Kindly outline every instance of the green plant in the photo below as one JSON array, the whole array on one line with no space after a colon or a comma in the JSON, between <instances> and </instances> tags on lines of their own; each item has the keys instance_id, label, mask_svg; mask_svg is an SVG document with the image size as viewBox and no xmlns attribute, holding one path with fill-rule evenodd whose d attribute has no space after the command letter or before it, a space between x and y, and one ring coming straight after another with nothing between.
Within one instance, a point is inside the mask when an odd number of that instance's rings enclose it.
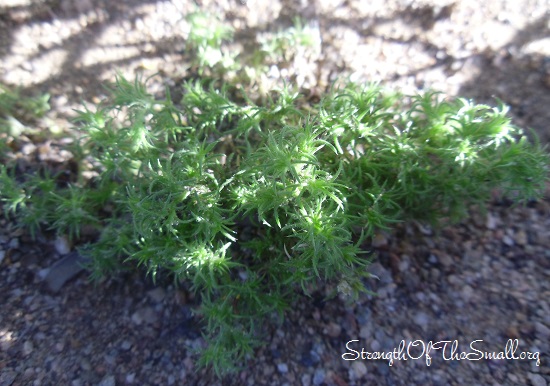
<instances>
[{"instance_id":1,"label":"green plant","mask_svg":"<svg viewBox=\"0 0 550 386\"><path fill-rule=\"evenodd\" d=\"M22 135L35 135L39 133L39 130L31 129L30 125L34 123L39 118L43 117L49 109L49 95L45 94L31 97L23 96L19 89L12 89L6 86L0 84L0 161L4 163L8 162L7 157L15 143L19 140Z\"/></svg>"},{"instance_id":2,"label":"green plant","mask_svg":"<svg viewBox=\"0 0 550 386\"><path fill-rule=\"evenodd\" d=\"M0 85L0 133L6 133L13 137L17 137L25 131L26 127L22 122L28 122L44 116L50 107L48 103L49 99L49 94L44 94L32 97L22 96L19 90L13 90L3 85Z\"/></svg>"},{"instance_id":3,"label":"green plant","mask_svg":"<svg viewBox=\"0 0 550 386\"><path fill-rule=\"evenodd\" d=\"M353 299L365 290L361 280L369 275L364 245L376 229L389 227L395 222L414 218L438 224L463 218L471 204L483 205L496 187L517 200L540 197L547 181L549 156L538 144L529 144L521 130L511 124L504 107L489 107L461 99L448 101L433 92L411 97L386 92L377 86L350 84L330 92L314 105L306 105L299 94L286 87L275 91L263 105L256 105L238 90L227 87L218 89L204 82L184 83L182 104L174 103L169 92L160 100L148 94L141 79L130 82L119 76L108 101L92 111L86 107L79 115L80 133L73 149L80 168L72 183L58 184L54 176L16 176L4 166L0 169L0 189L5 214L23 214L24 222L36 231L42 224L78 240L82 224L94 225L102 234L80 250L91 259L90 268L95 277L136 266L144 267L154 279L165 274L194 291L201 302L196 312L204 320L204 338L208 344L199 363L211 366L219 376L235 369L253 350L266 330L262 320L282 317L298 292L309 294L322 282L334 282L338 292Z\"/></svg>"},{"instance_id":4,"label":"green plant","mask_svg":"<svg viewBox=\"0 0 550 386\"><path fill-rule=\"evenodd\" d=\"M319 52L321 45L320 31L316 27L306 24L299 18L294 19L293 26L276 32L268 32L256 34L253 40L249 41L245 50L239 51L231 44L234 32L233 28L222 21L218 16L200 11L196 11L188 15L189 31L187 42L187 46L193 54L192 59L193 66L201 77L210 76L234 84L241 83L250 86L254 85L260 89L260 97L264 97L264 90L269 90L273 88L273 83L268 80L266 76L270 69L287 67L293 62L299 66L303 66L305 61L312 61Z\"/></svg>"},{"instance_id":5,"label":"green plant","mask_svg":"<svg viewBox=\"0 0 550 386\"><path fill-rule=\"evenodd\" d=\"M195 52L195 57L196 63L199 67L199 72L202 72L204 68L220 66L222 71L226 71L236 66L235 59L236 55L232 55L222 49L222 42L232 39L233 33L233 29L225 24L218 18L213 15L198 11L188 15L187 19L190 24L190 31L188 37L188 44Z\"/></svg>"},{"instance_id":6,"label":"green plant","mask_svg":"<svg viewBox=\"0 0 550 386\"><path fill-rule=\"evenodd\" d=\"M262 62L268 58L273 62L277 63L289 61L292 56L296 55L297 50L303 49L314 48L319 39L315 30L311 27L307 25L299 18L295 18L293 26L284 30L279 31L273 35L268 37L262 37L259 39L260 47L258 53L261 57Z\"/></svg>"}]
</instances>

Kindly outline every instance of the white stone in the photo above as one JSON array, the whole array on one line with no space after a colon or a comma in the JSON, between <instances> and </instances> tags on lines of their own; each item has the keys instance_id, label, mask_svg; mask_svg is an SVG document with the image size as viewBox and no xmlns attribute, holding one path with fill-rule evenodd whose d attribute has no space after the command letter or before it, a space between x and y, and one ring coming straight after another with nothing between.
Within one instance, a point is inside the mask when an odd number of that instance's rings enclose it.
<instances>
[{"instance_id":1,"label":"white stone","mask_svg":"<svg viewBox=\"0 0 550 386\"><path fill-rule=\"evenodd\" d=\"M514 244L514 242L512 238L507 235L504 235L502 239L503 243L508 246L513 246Z\"/></svg>"},{"instance_id":2,"label":"white stone","mask_svg":"<svg viewBox=\"0 0 550 386\"><path fill-rule=\"evenodd\" d=\"M69 253L71 249L70 244L68 240L65 236L61 236L57 237L54 243L54 246L57 252L61 255L65 255Z\"/></svg>"},{"instance_id":3,"label":"white stone","mask_svg":"<svg viewBox=\"0 0 550 386\"><path fill-rule=\"evenodd\" d=\"M277 365L278 371L283 374L288 372L288 365L285 363L281 363Z\"/></svg>"},{"instance_id":4,"label":"white stone","mask_svg":"<svg viewBox=\"0 0 550 386\"><path fill-rule=\"evenodd\" d=\"M364 377L367 373L367 368L365 364L361 361L359 360L355 360L352 365L352 368L355 375L357 379Z\"/></svg>"},{"instance_id":5,"label":"white stone","mask_svg":"<svg viewBox=\"0 0 550 386\"><path fill-rule=\"evenodd\" d=\"M486 227L491 230L492 230L496 229L497 225L497 218L493 215L490 213L487 214Z\"/></svg>"}]
</instances>

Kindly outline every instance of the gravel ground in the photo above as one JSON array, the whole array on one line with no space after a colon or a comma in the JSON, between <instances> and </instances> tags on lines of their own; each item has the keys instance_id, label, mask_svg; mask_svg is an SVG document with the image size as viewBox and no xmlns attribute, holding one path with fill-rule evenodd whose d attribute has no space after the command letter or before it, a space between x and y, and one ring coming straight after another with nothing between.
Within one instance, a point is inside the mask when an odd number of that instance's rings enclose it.
<instances>
[{"instance_id":1,"label":"gravel ground","mask_svg":"<svg viewBox=\"0 0 550 386\"><path fill-rule=\"evenodd\" d=\"M297 302L282 325L274 327L245 370L222 383L244 385L458 385L469 384L545 386L550 382L550 189L545 199L519 208L495 199L485 215L473 208L471 219L437 233L419 224L401 224L393 233L376 235L372 248L377 257L369 269L380 279L367 283L376 294L351 305L339 300L323 302L323 294ZM294 60L286 71L291 79L310 92L321 92L338 77L350 75L355 79L377 81L409 92L428 87L494 104L495 96L509 105L517 124L535 129L545 144L550 140L550 27L547 0L477 2L468 0L282 1L229 1L196 1L197 6L219 15L236 29L236 43L245 46L256 36L291 26L293 17L300 14L319 34L319 50ZM199 326L191 314L193 298L172 286L156 287L140 276L111 278L94 287L82 274L55 294L45 290L43 280L48 268L72 248L46 234L35 241L7 220L0 220L0 290L2 294L0 321L0 385L220 385L208 372L195 372L193 350L202 348ZM113 80L115 74L160 73L161 82L192 75L185 40L190 28L184 17L196 6L179 1L124 0L115 2L96 0L5 0L0 3L0 82L51 93L53 110L44 124L68 127L80 100L98 102L103 96L102 81ZM353 359L356 351L386 352L398 349L400 342L459 341L457 352L473 352L469 344L484 352L500 352L517 340L516 358L523 352L539 353L540 364L533 359L448 360L452 349L433 351L430 367L418 346L407 360L353 360L343 361L342 353ZM47 141L28 150L30 155L56 152Z\"/></svg>"}]
</instances>

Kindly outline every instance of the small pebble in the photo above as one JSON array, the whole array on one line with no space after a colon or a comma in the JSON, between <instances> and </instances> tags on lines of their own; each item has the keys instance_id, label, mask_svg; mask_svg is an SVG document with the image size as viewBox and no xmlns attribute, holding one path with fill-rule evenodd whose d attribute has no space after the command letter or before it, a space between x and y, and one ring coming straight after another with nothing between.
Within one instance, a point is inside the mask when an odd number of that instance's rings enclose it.
<instances>
[{"instance_id":1,"label":"small pebble","mask_svg":"<svg viewBox=\"0 0 550 386\"><path fill-rule=\"evenodd\" d=\"M359 379L366 375L367 373L367 368L365 364L360 360L355 360L352 365L352 369L354 373L356 378Z\"/></svg>"},{"instance_id":2,"label":"small pebble","mask_svg":"<svg viewBox=\"0 0 550 386\"><path fill-rule=\"evenodd\" d=\"M341 334L342 328L339 324L332 322L328 324L325 330L325 333L329 336L333 338L337 338Z\"/></svg>"},{"instance_id":3,"label":"small pebble","mask_svg":"<svg viewBox=\"0 0 550 386\"><path fill-rule=\"evenodd\" d=\"M378 340L375 339L371 341L370 346L372 350L372 351L376 352L381 350L381 345L378 341Z\"/></svg>"},{"instance_id":4,"label":"small pebble","mask_svg":"<svg viewBox=\"0 0 550 386\"><path fill-rule=\"evenodd\" d=\"M382 233L377 233L373 238L372 242L372 246L376 248L379 248L387 245L388 243L387 237Z\"/></svg>"},{"instance_id":5,"label":"small pebble","mask_svg":"<svg viewBox=\"0 0 550 386\"><path fill-rule=\"evenodd\" d=\"M33 351L34 348L32 342L30 341L25 341L25 342L23 345L23 354L26 356L30 355Z\"/></svg>"},{"instance_id":6,"label":"small pebble","mask_svg":"<svg viewBox=\"0 0 550 386\"><path fill-rule=\"evenodd\" d=\"M527 244L528 240L526 232L524 230L520 230L514 234L514 241L519 245L524 246Z\"/></svg>"},{"instance_id":7,"label":"small pebble","mask_svg":"<svg viewBox=\"0 0 550 386\"><path fill-rule=\"evenodd\" d=\"M419 326L423 329L426 329L430 321L430 317L426 313L419 311L421 312L417 312L413 319L414 323Z\"/></svg>"},{"instance_id":8,"label":"small pebble","mask_svg":"<svg viewBox=\"0 0 550 386\"><path fill-rule=\"evenodd\" d=\"M437 256L439 261L443 266L443 267L448 268L452 266L454 262L453 259L448 253L443 252Z\"/></svg>"},{"instance_id":9,"label":"small pebble","mask_svg":"<svg viewBox=\"0 0 550 386\"><path fill-rule=\"evenodd\" d=\"M107 376L97 385L100 386L116 386L116 384L114 376Z\"/></svg>"},{"instance_id":10,"label":"small pebble","mask_svg":"<svg viewBox=\"0 0 550 386\"><path fill-rule=\"evenodd\" d=\"M8 248L11 249L18 249L20 245L19 238L15 237L16 238L11 239L9 243L8 244Z\"/></svg>"},{"instance_id":11,"label":"small pebble","mask_svg":"<svg viewBox=\"0 0 550 386\"><path fill-rule=\"evenodd\" d=\"M279 372L284 374L288 372L288 365L285 363L281 363L277 365L277 367Z\"/></svg>"},{"instance_id":12,"label":"small pebble","mask_svg":"<svg viewBox=\"0 0 550 386\"><path fill-rule=\"evenodd\" d=\"M269 377L273 374L274 370L274 367L268 364L266 365L265 365L263 369L263 374L265 378Z\"/></svg>"},{"instance_id":13,"label":"small pebble","mask_svg":"<svg viewBox=\"0 0 550 386\"><path fill-rule=\"evenodd\" d=\"M147 292L148 297L155 303L161 303L165 297L166 293L164 289L160 287L157 287Z\"/></svg>"},{"instance_id":14,"label":"small pebble","mask_svg":"<svg viewBox=\"0 0 550 386\"><path fill-rule=\"evenodd\" d=\"M313 378L313 384L317 386L322 384L324 382L325 378L325 370L321 368L319 368L315 370Z\"/></svg>"},{"instance_id":15,"label":"small pebble","mask_svg":"<svg viewBox=\"0 0 550 386\"><path fill-rule=\"evenodd\" d=\"M532 385L535 386L547 386L547 382L545 380L540 374L528 373L528 377L531 382Z\"/></svg>"},{"instance_id":16,"label":"small pebble","mask_svg":"<svg viewBox=\"0 0 550 386\"><path fill-rule=\"evenodd\" d=\"M474 289L470 286L468 285L464 285L461 292L463 297L464 301L468 301L473 297L475 293Z\"/></svg>"},{"instance_id":17,"label":"small pebble","mask_svg":"<svg viewBox=\"0 0 550 386\"><path fill-rule=\"evenodd\" d=\"M509 246L513 246L514 244L514 242L512 238L507 235L505 235L502 237L502 241L505 245Z\"/></svg>"},{"instance_id":18,"label":"small pebble","mask_svg":"<svg viewBox=\"0 0 550 386\"><path fill-rule=\"evenodd\" d=\"M372 274L375 279L379 279L381 284L388 284L393 283L393 279L390 271L385 268L378 262L372 264L368 267L368 271Z\"/></svg>"},{"instance_id":19,"label":"small pebble","mask_svg":"<svg viewBox=\"0 0 550 386\"><path fill-rule=\"evenodd\" d=\"M65 236L61 236L57 237L54 243L54 246L57 252L61 255L65 255L69 253L71 249L70 244L68 240Z\"/></svg>"},{"instance_id":20,"label":"small pebble","mask_svg":"<svg viewBox=\"0 0 550 386\"><path fill-rule=\"evenodd\" d=\"M548 341L550 338L550 328L549 328L542 323L540 322L536 322L535 325L535 329L538 335L544 340Z\"/></svg>"},{"instance_id":21,"label":"small pebble","mask_svg":"<svg viewBox=\"0 0 550 386\"><path fill-rule=\"evenodd\" d=\"M35 145L32 143L28 143L22 146L21 152L26 155L30 155L32 153L36 150L36 145Z\"/></svg>"},{"instance_id":22,"label":"small pebble","mask_svg":"<svg viewBox=\"0 0 550 386\"><path fill-rule=\"evenodd\" d=\"M86 359L82 359L80 362L80 366L82 370L86 371L90 371L92 367L90 362Z\"/></svg>"},{"instance_id":23,"label":"small pebble","mask_svg":"<svg viewBox=\"0 0 550 386\"><path fill-rule=\"evenodd\" d=\"M403 254L398 264L398 268L400 272L404 273L408 271L410 267L410 259L408 255Z\"/></svg>"},{"instance_id":24,"label":"small pebble","mask_svg":"<svg viewBox=\"0 0 550 386\"><path fill-rule=\"evenodd\" d=\"M131 319L135 324L140 325L144 323L149 324L153 324L157 322L158 320L158 315L156 311L151 307L145 307L138 310L132 314Z\"/></svg>"},{"instance_id":25,"label":"small pebble","mask_svg":"<svg viewBox=\"0 0 550 386\"><path fill-rule=\"evenodd\" d=\"M497 218L493 215L490 213L487 214L486 226L489 230L493 230L496 229L497 225Z\"/></svg>"},{"instance_id":26,"label":"small pebble","mask_svg":"<svg viewBox=\"0 0 550 386\"><path fill-rule=\"evenodd\" d=\"M132 347L132 343L130 342L131 341L125 340L121 343L120 347L123 351L127 351Z\"/></svg>"},{"instance_id":27,"label":"small pebble","mask_svg":"<svg viewBox=\"0 0 550 386\"><path fill-rule=\"evenodd\" d=\"M35 374L34 368L30 367L32 368L26 368L23 374L23 378L29 380L27 379L32 379L32 378Z\"/></svg>"}]
</instances>

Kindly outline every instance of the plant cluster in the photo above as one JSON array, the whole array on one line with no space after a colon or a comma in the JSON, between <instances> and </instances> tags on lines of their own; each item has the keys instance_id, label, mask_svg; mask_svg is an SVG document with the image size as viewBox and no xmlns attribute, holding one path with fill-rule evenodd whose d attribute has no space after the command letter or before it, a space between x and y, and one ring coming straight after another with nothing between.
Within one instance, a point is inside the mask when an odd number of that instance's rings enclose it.
<instances>
[{"instance_id":1,"label":"plant cluster","mask_svg":"<svg viewBox=\"0 0 550 386\"><path fill-rule=\"evenodd\" d=\"M168 90L162 100L153 97L139 78L132 82L119 76L106 103L78 112L79 132L70 148L78 167L69 182L43 170L33 175L19 175L13 165L0 166L0 195L5 215L12 215L34 232L46 228L79 240L83 227L94 227L100 235L79 250L90 259L90 270L97 277L140 265L154 278L164 273L195 292L201 303L196 313L202 317L207 348L201 353L201 364L212 366L218 375L233 370L251 353L261 337L263 320L282 316L297 292L310 293L321 282L336 282L339 293L356 298L365 289L361 282L368 274L364 244L375 230L411 218L434 222L462 219L470 205L488 202L495 187L517 199L537 198L543 192L548 170L548 154L537 144L530 144L520 129L512 125L503 106L495 108L461 99L449 101L434 93L412 96L389 93L376 86L352 84L333 90L312 106L288 86L273 92L265 104L257 105L238 90L197 81L184 83L182 101L174 103Z\"/></svg>"},{"instance_id":2,"label":"plant cluster","mask_svg":"<svg viewBox=\"0 0 550 386\"><path fill-rule=\"evenodd\" d=\"M263 96L265 90L272 90L274 82L268 80L268 74L277 73L282 67L296 66L303 67L306 61L314 61L319 52L321 44L320 32L317 26L308 24L299 18L295 18L292 26L276 31L258 33L246 43L247 48L242 51L232 44L233 36L235 32L231 26L221 20L217 16L199 11L188 14L189 33L187 39L187 46L192 54L192 63L201 76L211 76L233 84L241 83L246 85L249 92L256 87L260 89L259 95Z\"/></svg>"},{"instance_id":3,"label":"plant cluster","mask_svg":"<svg viewBox=\"0 0 550 386\"><path fill-rule=\"evenodd\" d=\"M38 118L42 118L49 109L49 95L45 94L37 96L22 96L20 90L10 88L0 84L0 162L11 152L12 140L23 135L29 135L36 134L36 130L31 129L28 124L33 123Z\"/></svg>"},{"instance_id":4,"label":"plant cluster","mask_svg":"<svg viewBox=\"0 0 550 386\"><path fill-rule=\"evenodd\" d=\"M224 72L235 67L235 56L222 49L222 43L231 40L233 36L233 29L213 15L198 11L190 14L187 18L190 25L190 31L187 40L188 44L195 54L196 62L201 72L205 68L220 67Z\"/></svg>"}]
</instances>

